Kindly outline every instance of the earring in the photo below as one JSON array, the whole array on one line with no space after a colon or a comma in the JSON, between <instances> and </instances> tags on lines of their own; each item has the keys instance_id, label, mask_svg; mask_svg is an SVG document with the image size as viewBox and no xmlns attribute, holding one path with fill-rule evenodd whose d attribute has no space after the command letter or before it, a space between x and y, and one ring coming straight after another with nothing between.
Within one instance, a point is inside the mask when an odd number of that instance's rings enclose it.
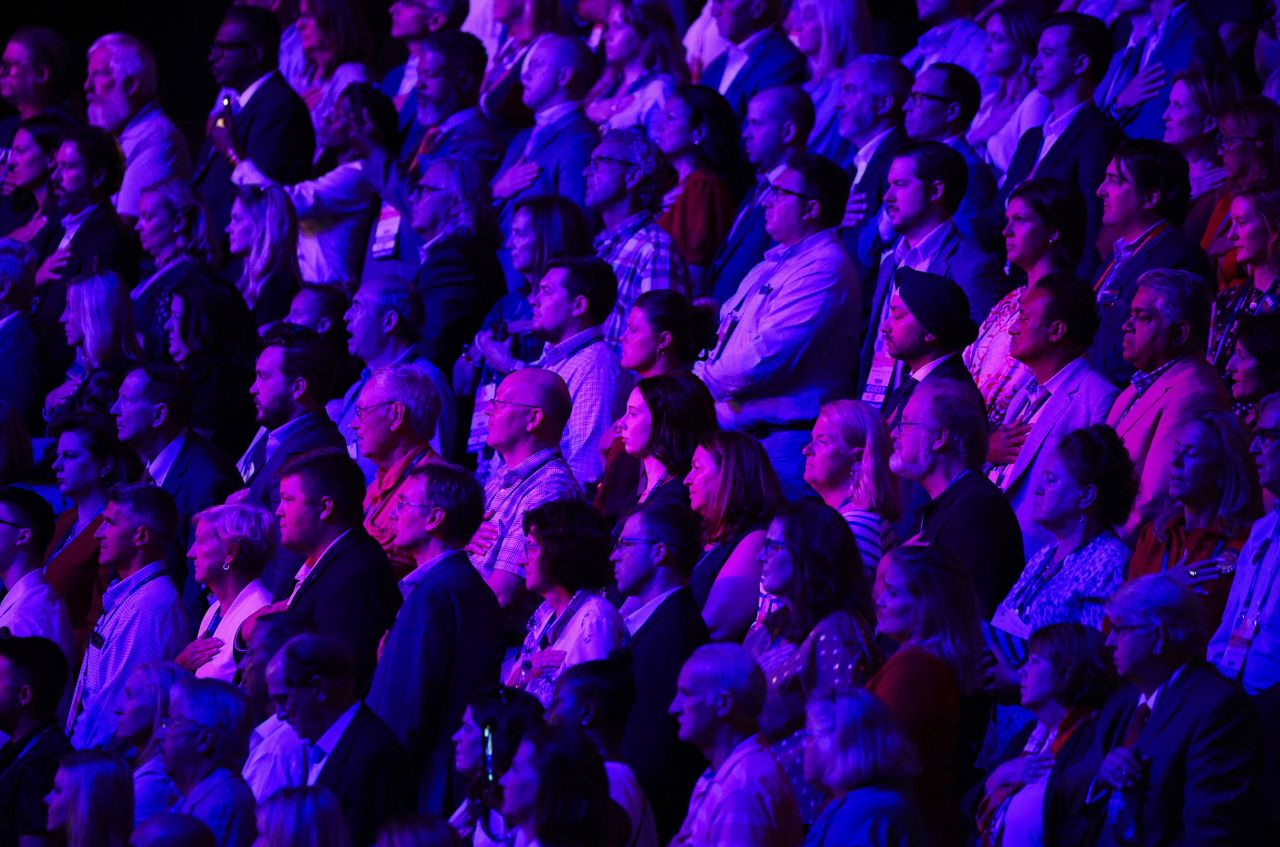
<instances>
[{"instance_id":1,"label":"earring","mask_svg":"<svg viewBox=\"0 0 1280 847\"><path fill-rule=\"evenodd\" d=\"M229 571L231 568L230 562L224 562L222 566L222 570L225 571Z\"/></svg>"}]
</instances>

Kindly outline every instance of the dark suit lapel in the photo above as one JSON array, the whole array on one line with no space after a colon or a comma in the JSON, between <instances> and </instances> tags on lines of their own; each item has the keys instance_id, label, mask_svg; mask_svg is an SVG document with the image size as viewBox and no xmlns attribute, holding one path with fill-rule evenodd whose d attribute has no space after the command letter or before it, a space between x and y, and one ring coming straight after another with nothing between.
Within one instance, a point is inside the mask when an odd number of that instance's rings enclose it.
<instances>
[{"instance_id":1,"label":"dark suit lapel","mask_svg":"<svg viewBox=\"0 0 1280 847\"><path fill-rule=\"evenodd\" d=\"M580 112L575 109L555 122L539 133L536 128L532 131L535 142L532 147L523 158L527 160L534 160L546 150L554 146L559 137L574 123L579 120Z\"/></svg>"},{"instance_id":2,"label":"dark suit lapel","mask_svg":"<svg viewBox=\"0 0 1280 847\"><path fill-rule=\"evenodd\" d=\"M193 454L193 449L190 442L191 435L188 434L174 462L166 476L164 483L161 487L176 498L179 489L189 470Z\"/></svg>"},{"instance_id":3,"label":"dark suit lapel","mask_svg":"<svg viewBox=\"0 0 1280 847\"><path fill-rule=\"evenodd\" d=\"M296 603L316 582L320 578L327 567L356 543L357 537L356 533L362 531L357 527L349 531L329 548L306 576L293 599Z\"/></svg>"},{"instance_id":4,"label":"dark suit lapel","mask_svg":"<svg viewBox=\"0 0 1280 847\"><path fill-rule=\"evenodd\" d=\"M341 782L346 769L346 762L352 755L357 738L362 734L363 725L367 718L365 714L367 708L362 702L357 709L352 721L339 739L333 750L325 760L316 782L332 789Z\"/></svg>"},{"instance_id":5,"label":"dark suit lapel","mask_svg":"<svg viewBox=\"0 0 1280 847\"><path fill-rule=\"evenodd\" d=\"M1192 692L1195 673L1193 667L1185 666L1176 678L1166 683L1165 689L1160 692L1155 707L1138 741L1138 748L1143 747L1143 742L1156 737L1165 725L1169 723L1187 701Z\"/></svg>"}]
</instances>

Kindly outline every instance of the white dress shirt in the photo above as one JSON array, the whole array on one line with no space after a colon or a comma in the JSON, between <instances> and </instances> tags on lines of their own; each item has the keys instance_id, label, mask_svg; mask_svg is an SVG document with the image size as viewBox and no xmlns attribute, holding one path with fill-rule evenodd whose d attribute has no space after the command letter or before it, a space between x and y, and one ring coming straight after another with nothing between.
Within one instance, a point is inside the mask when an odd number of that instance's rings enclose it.
<instances>
[{"instance_id":1,"label":"white dress shirt","mask_svg":"<svg viewBox=\"0 0 1280 847\"><path fill-rule=\"evenodd\" d=\"M307 785L315 785L329 756L333 753L342 737L350 726L362 702L358 701L337 718L334 722L317 741L309 746L308 753L309 764L307 780Z\"/></svg>"}]
</instances>

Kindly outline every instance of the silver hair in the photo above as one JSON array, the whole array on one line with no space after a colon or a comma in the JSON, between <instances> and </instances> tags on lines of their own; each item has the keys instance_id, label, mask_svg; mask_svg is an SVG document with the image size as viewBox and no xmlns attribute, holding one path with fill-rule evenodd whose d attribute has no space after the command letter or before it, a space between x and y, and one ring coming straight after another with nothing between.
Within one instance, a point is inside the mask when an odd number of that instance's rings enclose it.
<instances>
[{"instance_id":1,"label":"silver hair","mask_svg":"<svg viewBox=\"0 0 1280 847\"><path fill-rule=\"evenodd\" d=\"M193 523L205 522L224 544L235 547L237 552L236 563L238 568L254 576L260 573L273 556L278 546L278 526L275 517L265 509L251 504L227 504L210 507L193 516Z\"/></svg>"},{"instance_id":2,"label":"silver hair","mask_svg":"<svg viewBox=\"0 0 1280 847\"><path fill-rule=\"evenodd\" d=\"M137 81L139 97L146 100L155 98L157 90L157 74L155 58L150 49L139 39L127 33L115 32L103 35L96 40L88 50L89 55L101 49L109 51L109 65L118 78L132 78Z\"/></svg>"},{"instance_id":3,"label":"silver hair","mask_svg":"<svg viewBox=\"0 0 1280 847\"><path fill-rule=\"evenodd\" d=\"M239 688L225 681L212 679L184 678L175 683L170 694L170 707L171 715L176 703L182 703L191 720L200 727L215 732L218 739L215 757L221 765L238 769L238 763L247 752L249 730L247 697Z\"/></svg>"},{"instance_id":4,"label":"silver hair","mask_svg":"<svg viewBox=\"0 0 1280 847\"><path fill-rule=\"evenodd\" d=\"M1207 636L1206 623L1201 605L1192 592L1165 574L1151 574L1133 580L1121 586L1106 602L1105 611L1109 618L1159 626L1177 654L1188 659L1203 653Z\"/></svg>"},{"instance_id":5,"label":"silver hair","mask_svg":"<svg viewBox=\"0 0 1280 847\"><path fill-rule=\"evenodd\" d=\"M694 668L701 683L714 691L727 693L732 697L735 712L755 720L762 713L767 693L767 684L764 673L757 661L740 644L724 643L706 644L694 651L684 665Z\"/></svg>"},{"instance_id":6,"label":"silver hair","mask_svg":"<svg viewBox=\"0 0 1280 847\"><path fill-rule=\"evenodd\" d=\"M383 396L404 406L406 418L415 437L422 441L427 441L435 434L442 409L442 399L425 369L413 364L402 364L375 370L368 383L381 392Z\"/></svg>"}]
</instances>

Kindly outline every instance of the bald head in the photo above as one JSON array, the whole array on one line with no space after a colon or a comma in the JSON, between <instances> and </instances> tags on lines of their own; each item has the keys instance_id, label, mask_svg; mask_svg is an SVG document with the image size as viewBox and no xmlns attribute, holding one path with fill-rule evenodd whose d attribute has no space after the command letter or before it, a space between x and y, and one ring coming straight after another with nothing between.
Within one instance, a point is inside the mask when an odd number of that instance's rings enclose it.
<instances>
[{"instance_id":1,"label":"bald head","mask_svg":"<svg viewBox=\"0 0 1280 847\"><path fill-rule=\"evenodd\" d=\"M208 826L198 819L189 815L173 813L165 813L151 817L136 828L129 841L130 847L216 847L216 841Z\"/></svg>"},{"instance_id":2,"label":"bald head","mask_svg":"<svg viewBox=\"0 0 1280 847\"><path fill-rule=\"evenodd\" d=\"M593 82L594 58L583 40L561 35L549 35L541 38L531 52L522 73L522 80L528 86L530 77L534 77L535 88L539 82L536 78L540 72L549 72L563 90L568 100L580 100L587 94Z\"/></svg>"},{"instance_id":3,"label":"bald head","mask_svg":"<svg viewBox=\"0 0 1280 847\"><path fill-rule=\"evenodd\" d=\"M760 665L741 645L728 643L707 644L694 651L686 662L684 668L690 679L702 692L727 694L733 699L733 714L747 724L753 723L763 710L767 689L767 683Z\"/></svg>"},{"instance_id":4,"label":"bald head","mask_svg":"<svg viewBox=\"0 0 1280 847\"><path fill-rule=\"evenodd\" d=\"M779 122L789 122L795 126L795 136L791 144L799 149L803 149L815 124L815 111L811 96L799 86L790 85L769 88L756 95L753 101L759 104L765 114Z\"/></svg>"},{"instance_id":5,"label":"bald head","mask_svg":"<svg viewBox=\"0 0 1280 847\"><path fill-rule=\"evenodd\" d=\"M556 373L539 368L525 368L514 372L505 379L499 389L501 396L508 401L522 403L540 410L542 418L536 430L558 443L567 424L572 404L570 393L564 380Z\"/></svg>"}]
</instances>

